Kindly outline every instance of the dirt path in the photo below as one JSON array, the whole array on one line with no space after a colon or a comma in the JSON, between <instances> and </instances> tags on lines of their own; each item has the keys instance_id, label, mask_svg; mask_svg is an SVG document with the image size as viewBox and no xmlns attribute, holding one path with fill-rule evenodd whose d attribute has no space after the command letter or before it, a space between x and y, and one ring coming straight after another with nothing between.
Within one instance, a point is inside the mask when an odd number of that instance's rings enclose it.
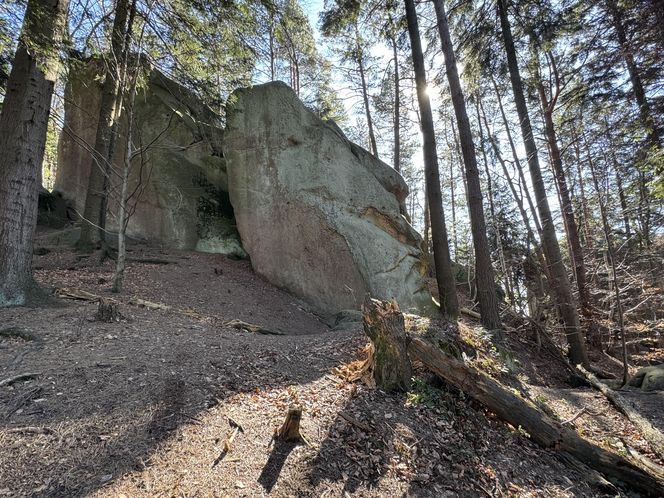
<instances>
[{"instance_id":1,"label":"dirt path","mask_svg":"<svg viewBox=\"0 0 664 498\"><path fill-rule=\"evenodd\" d=\"M432 388L420 381L409 394L394 396L343 381L330 373L332 368L357 357L366 341L360 328L334 333L292 296L271 286L252 273L247 263L227 260L222 256L135 250L134 257L161 257L175 264L130 264L126 292L117 298L124 303L133 295L174 306L174 311L153 310L122 304L125 321L109 324L92 321L95 304L61 301L56 307L0 309L0 329L12 327L25 332L25 337L0 337L0 379L26 372L39 374L0 389L0 496L66 497L75 496L279 496L604 496L581 471L566 467L553 452L540 450L519 432L486 415L460 393ZM57 250L37 258L37 276L43 284L81 288L106 295L111 275L111 264L92 269L70 252ZM310 445L271 444L272 434L292 402L304 406L303 431ZM285 336L261 336L229 328L223 324L234 317L285 332ZM231 452L219 460L231 418L243 427Z\"/></svg>"}]
</instances>

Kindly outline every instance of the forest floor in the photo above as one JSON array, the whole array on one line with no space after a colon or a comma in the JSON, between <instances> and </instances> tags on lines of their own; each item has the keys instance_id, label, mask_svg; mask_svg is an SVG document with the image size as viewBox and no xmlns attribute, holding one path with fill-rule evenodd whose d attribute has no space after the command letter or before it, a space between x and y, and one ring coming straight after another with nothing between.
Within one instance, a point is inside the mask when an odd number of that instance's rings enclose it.
<instances>
[{"instance_id":1,"label":"forest floor","mask_svg":"<svg viewBox=\"0 0 664 498\"><path fill-rule=\"evenodd\" d=\"M468 496L608 496L582 467L571 465L554 451L540 449L520 430L504 424L458 391L419 380L407 394L390 394L339 378L332 369L362 357L367 340L359 324L334 332L298 300L254 275L248 262L231 260L219 255L170 251L134 246L130 258L162 259L171 263L129 262L124 293L111 295L112 261L96 266L67 249L55 247L35 258L36 278L44 287L81 289L119 301L124 318L115 324L95 321L96 303L55 298L49 305L0 310L0 330L21 331L0 336L0 380L28 372L31 377L0 387L0 496L62 497L85 496L113 497L370 496ZM627 445L656 460L637 430L594 389L568 387L556 361L539 351L532 338L512 333L508 340L519 366L519 374L510 377L513 387L576 427L582 435L607 448L624 453ZM304 406L302 429L308 444L295 445L271 441L292 403ZM664 393L630 395L643 400L643 412L663 429ZM285 335L256 335L225 325L235 318L285 333ZM230 430L229 419L242 426L228 455L222 450ZM134 297L171 306L167 309L151 309L127 304ZM664 349L650 349L648 361L664 361Z\"/></svg>"}]
</instances>

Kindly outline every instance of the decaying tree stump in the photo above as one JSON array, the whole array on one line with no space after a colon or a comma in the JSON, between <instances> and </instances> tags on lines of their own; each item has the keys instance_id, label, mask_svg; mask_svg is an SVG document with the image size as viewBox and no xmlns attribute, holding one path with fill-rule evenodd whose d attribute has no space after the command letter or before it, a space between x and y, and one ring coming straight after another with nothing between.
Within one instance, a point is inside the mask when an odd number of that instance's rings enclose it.
<instances>
[{"instance_id":1,"label":"decaying tree stump","mask_svg":"<svg viewBox=\"0 0 664 498\"><path fill-rule=\"evenodd\" d=\"M95 319L102 322L111 323L120 321L122 316L119 310L118 303L114 301L102 298L100 298L97 313Z\"/></svg>"},{"instance_id":2,"label":"decaying tree stump","mask_svg":"<svg viewBox=\"0 0 664 498\"><path fill-rule=\"evenodd\" d=\"M377 353L380 347L382 365L374 372L378 385L384 382L395 387L404 382L406 373L410 376L411 369L408 357L418 361L446 382L460 389L504 420L528 433L531 439L542 447L565 452L605 475L620 480L633 489L651 496L664 496L664 475L650 469L646 470L635 463L593 444L579 436L576 431L559 423L542 412L533 404L516 394L488 375L470 366L423 338L407 335L403 317L396 304L367 300L364 306L365 331L376 346Z\"/></svg>"},{"instance_id":3,"label":"decaying tree stump","mask_svg":"<svg viewBox=\"0 0 664 498\"><path fill-rule=\"evenodd\" d=\"M301 434L300 429L300 423L302 415L302 409L299 405L294 405L289 408L286 419L281 428L277 431L276 438L281 440L290 442L303 441L304 439Z\"/></svg>"},{"instance_id":4,"label":"decaying tree stump","mask_svg":"<svg viewBox=\"0 0 664 498\"><path fill-rule=\"evenodd\" d=\"M373 360L372 364L374 381L379 388L389 391L406 389L410 386L412 377L412 368L407 351L407 339L403 315L395 302L384 302L372 299L368 295L363 306L363 317L364 331L371 340L373 347Z\"/></svg>"}]
</instances>

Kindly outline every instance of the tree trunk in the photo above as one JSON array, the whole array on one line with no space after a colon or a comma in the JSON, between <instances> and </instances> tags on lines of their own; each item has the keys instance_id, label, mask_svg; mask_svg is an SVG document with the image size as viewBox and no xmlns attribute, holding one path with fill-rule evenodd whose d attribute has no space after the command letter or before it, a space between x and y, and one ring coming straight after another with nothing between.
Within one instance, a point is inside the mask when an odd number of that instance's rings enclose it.
<instances>
[{"instance_id":1,"label":"tree trunk","mask_svg":"<svg viewBox=\"0 0 664 498\"><path fill-rule=\"evenodd\" d=\"M408 358L405 331L404 318L398 307L396 302L388 303L372 299L368 295L363 306L363 319L364 331L371 340L373 348L372 355L373 376L377 387L387 391L405 390L409 388L413 374L411 364Z\"/></svg>"},{"instance_id":2,"label":"tree trunk","mask_svg":"<svg viewBox=\"0 0 664 498\"><path fill-rule=\"evenodd\" d=\"M492 74L490 75L496 96L503 123L517 173L519 177L519 185L521 185L520 189L522 189L532 215L534 224L538 235L541 239L542 229L537 210L533 202L525 177L522 165L517 153L516 147L513 139L511 129L502 103L502 99L496 82Z\"/></svg>"},{"instance_id":3,"label":"tree trunk","mask_svg":"<svg viewBox=\"0 0 664 498\"><path fill-rule=\"evenodd\" d=\"M505 161L502 157L500 150L496 141L489 130L488 121L481 101L479 101L479 106L481 111L484 124L487 131L489 140L500 165L520 214L525 227L528 239L528 243L532 246L538 255L538 259L542 265L544 271L547 271L543 254L539 243L531 226L528 215L524 206L522 197L519 196L517 192L506 165Z\"/></svg>"},{"instance_id":4,"label":"tree trunk","mask_svg":"<svg viewBox=\"0 0 664 498\"><path fill-rule=\"evenodd\" d=\"M405 0L406 13L416 84L422 131L426 188L429 205L433 250L439 296L442 311L448 316L455 319L458 314L458 303L455 282L452 271L447 232L442 204L442 198L432 112L427 90L426 74L415 5L413 0Z\"/></svg>"},{"instance_id":5,"label":"tree trunk","mask_svg":"<svg viewBox=\"0 0 664 498\"><path fill-rule=\"evenodd\" d=\"M360 39L357 25L356 28L356 59L360 76L363 102L365 109L365 115L366 113L370 149L373 155L377 158L379 157L377 149L377 144L374 131L373 123L371 115L370 104L366 80L364 64L363 50L360 44Z\"/></svg>"},{"instance_id":6,"label":"tree trunk","mask_svg":"<svg viewBox=\"0 0 664 498\"><path fill-rule=\"evenodd\" d=\"M428 256L430 253L430 245L429 241L430 237L430 219L428 197L425 189L424 205L423 214L424 219L423 222L424 223L422 247L423 252Z\"/></svg>"},{"instance_id":7,"label":"tree trunk","mask_svg":"<svg viewBox=\"0 0 664 498\"><path fill-rule=\"evenodd\" d=\"M69 0L29 0L25 13L23 25L9 78L0 116L0 214L0 307L24 304L35 287L32 275L32 262L33 242L37 218L39 184L53 90L59 63L59 54L66 25Z\"/></svg>"},{"instance_id":8,"label":"tree trunk","mask_svg":"<svg viewBox=\"0 0 664 498\"><path fill-rule=\"evenodd\" d=\"M625 231L625 235L628 240L631 238L631 228L628 213L628 208L626 198L622 181L621 176L623 173L618 165L617 161L615 160L615 156L613 156L613 163L619 198L624 227Z\"/></svg>"},{"instance_id":9,"label":"tree trunk","mask_svg":"<svg viewBox=\"0 0 664 498\"><path fill-rule=\"evenodd\" d=\"M635 101L639 110L639 115L647 140L651 147L658 151L662 149L661 141L662 132L657 121L653 115L634 56L631 45L628 40L622 18L622 12L616 0L606 0L606 4L612 20L628 72ZM639 171L640 185L640 202L639 207L640 211L641 235L646 246L650 246L650 218L651 214L650 203L650 197L647 177L643 171Z\"/></svg>"},{"instance_id":10,"label":"tree trunk","mask_svg":"<svg viewBox=\"0 0 664 498\"><path fill-rule=\"evenodd\" d=\"M394 132L393 159L394 169L398 172L400 172L400 101L400 85L399 62L396 38L394 34L392 34L390 40L393 52L394 68L394 125Z\"/></svg>"},{"instance_id":11,"label":"tree trunk","mask_svg":"<svg viewBox=\"0 0 664 498\"><path fill-rule=\"evenodd\" d=\"M121 194L119 202L119 211L118 222L119 226L118 237L118 253L114 278L113 291L117 293L122 292L126 262L126 232L129 219L128 212L128 188L129 176L134 153L132 142L133 120L133 115L136 92L137 77L139 69L137 65L129 90L130 94L127 106L127 118L126 147L123 164Z\"/></svg>"},{"instance_id":12,"label":"tree trunk","mask_svg":"<svg viewBox=\"0 0 664 498\"><path fill-rule=\"evenodd\" d=\"M620 8L615 0L606 0L606 4L609 12L612 18L612 22L615 30L629 76L635 101L639 109L640 118L650 145L658 149L661 148L661 139L662 133L652 113L638 68L635 61L633 52L627 37Z\"/></svg>"},{"instance_id":13,"label":"tree trunk","mask_svg":"<svg viewBox=\"0 0 664 498\"><path fill-rule=\"evenodd\" d=\"M450 151L449 172L449 176L450 182L449 186L450 194L451 218L452 238L452 244L455 261L459 262L459 255L458 240L457 227L455 182L454 167L454 157L451 146L449 142L447 133L445 133L445 138L447 147Z\"/></svg>"},{"instance_id":14,"label":"tree trunk","mask_svg":"<svg viewBox=\"0 0 664 498\"><path fill-rule=\"evenodd\" d=\"M553 113L557 96L548 99L538 71L537 78L537 85L544 118L545 131L551 159L551 163L560 199L563 220L571 255L578 294L581 313L588 328L588 339L594 344L598 344L597 334L598 330L593 315L591 299L587 283L586 267L577 224L564 170L561 153L558 145L556 132L553 119ZM551 64L555 68L555 61L550 57Z\"/></svg>"},{"instance_id":15,"label":"tree trunk","mask_svg":"<svg viewBox=\"0 0 664 498\"><path fill-rule=\"evenodd\" d=\"M533 135L517 61L516 54L507 12L506 0L498 0L498 6L503 39L506 51L511 82L524 143L528 159L529 169L542 228L542 244L549 270L551 287L562 319L565 334L569 348L569 356L572 363L590 366L581 330L579 318L569 279L562 258L548 201L547 194L542 176L537 153L537 149Z\"/></svg>"},{"instance_id":16,"label":"tree trunk","mask_svg":"<svg viewBox=\"0 0 664 498\"><path fill-rule=\"evenodd\" d=\"M478 94L476 97L476 108L477 122L479 133L480 149L482 154L484 169L486 177L491 219L495 234L496 244L498 251L501 268L503 274L506 291L511 305L516 306L515 294L511 283L510 272L507 268L502 241L495 210L495 205L493 191L493 184L489 169L484 137L483 128L480 116L479 101L480 98Z\"/></svg>"},{"instance_id":17,"label":"tree trunk","mask_svg":"<svg viewBox=\"0 0 664 498\"><path fill-rule=\"evenodd\" d=\"M618 316L618 325L620 332L623 367L623 385L627 384L629 376L628 362L626 344L623 309L620 289L617 274L614 249L610 226L606 210L606 206L591 156L589 154L588 158L591 175L596 192L598 197L598 201L607 250L607 257L611 271L612 280L615 300Z\"/></svg>"},{"instance_id":18,"label":"tree trunk","mask_svg":"<svg viewBox=\"0 0 664 498\"><path fill-rule=\"evenodd\" d=\"M271 6L268 6L269 12L269 43L270 65L270 75L271 81L275 81L276 77L276 53L275 48L274 13Z\"/></svg>"},{"instance_id":19,"label":"tree trunk","mask_svg":"<svg viewBox=\"0 0 664 498\"><path fill-rule=\"evenodd\" d=\"M622 181L623 169L616 158L615 152L613 147L609 128L607 122L605 129L605 133L611 156L611 160L614 170L617 184L622 217L626 236L628 240L631 239L632 234L627 202Z\"/></svg>"},{"instance_id":20,"label":"tree trunk","mask_svg":"<svg viewBox=\"0 0 664 498\"><path fill-rule=\"evenodd\" d=\"M482 325L488 330L499 330L501 326L497 300L495 280L486 232L486 227L480 180L471 128L459 77L446 14L442 0L433 0L438 23L438 29L445 61L447 78L450 86L451 95L457 123L459 138L465 169L468 205L475 256L475 278Z\"/></svg>"},{"instance_id":21,"label":"tree trunk","mask_svg":"<svg viewBox=\"0 0 664 498\"><path fill-rule=\"evenodd\" d=\"M106 59L107 68L103 85L98 123L97 127L94 150L92 156L88 186L83 214L80 236L76 246L82 250L91 250L97 242L104 240L104 226L107 190L112 168L114 137L117 128L118 108L121 84L121 76L123 60L126 55L125 48L129 7L129 0L117 0L111 38L111 52Z\"/></svg>"},{"instance_id":22,"label":"tree trunk","mask_svg":"<svg viewBox=\"0 0 664 498\"><path fill-rule=\"evenodd\" d=\"M575 151L576 164L576 168L579 182L579 186L583 218L584 235L586 247L592 252L594 244L592 232L590 228L590 220L591 218L585 191L585 182L583 176L580 147L579 144L579 138L574 130L572 133L572 138Z\"/></svg>"}]
</instances>

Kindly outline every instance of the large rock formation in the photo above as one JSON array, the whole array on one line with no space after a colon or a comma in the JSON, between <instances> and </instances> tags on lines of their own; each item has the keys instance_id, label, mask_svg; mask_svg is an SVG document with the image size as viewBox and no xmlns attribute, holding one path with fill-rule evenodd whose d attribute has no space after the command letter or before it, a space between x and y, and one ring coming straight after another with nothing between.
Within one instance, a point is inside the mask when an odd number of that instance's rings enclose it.
<instances>
[{"instance_id":1,"label":"large rock formation","mask_svg":"<svg viewBox=\"0 0 664 498\"><path fill-rule=\"evenodd\" d=\"M220 117L205 106L188 90L153 69L148 74L136 97L133 142L135 146L144 148L144 153L133 161L129 184L136 206L128 226L128 235L134 238L158 242L170 247L245 256L239 241L227 192L226 166L221 147L223 133ZM101 96L102 66L100 60L74 61L66 89L64 126L58 146L58 163L55 190L61 192L82 214L90 173L91 157L90 150L94 146ZM113 162L116 173L112 175L107 220L109 230L117 230L116 216L120 177L125 150L126 119L122 119Z\"/></svg>"},{"instance_id":2,"label":"large rock formation","mask_svg":"<svg viewBox=\"0 0 664 498\"><path fill-rule=\"evenodd\" d=\"M392 169L355 144L350 143L334 124L324 122L305 107L292 90L283 83L272 83L236 91L229 100L224 144L230 197L243 245L249 254L255 270L273 283L301 296L321 312L330 313L360 306L366 293L381 299L395 298L404 310L432 312L432 301L422 276L426 266L419 248L420 237L401 215L401 205L408 191L405 181Z\"/></svg>"}]
</instances>

